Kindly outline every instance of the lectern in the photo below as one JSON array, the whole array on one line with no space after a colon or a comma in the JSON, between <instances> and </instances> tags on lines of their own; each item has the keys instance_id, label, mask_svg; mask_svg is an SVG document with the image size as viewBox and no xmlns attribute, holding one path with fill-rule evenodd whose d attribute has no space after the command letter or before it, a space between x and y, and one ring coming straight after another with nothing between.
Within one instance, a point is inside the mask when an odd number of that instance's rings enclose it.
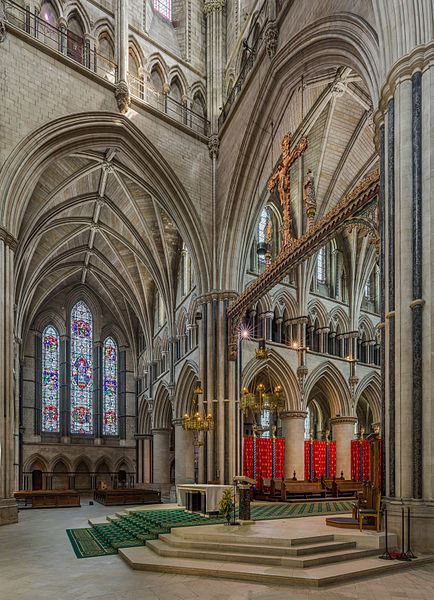
<instances>
[{"instance_id":1,"label":"lectern","mask_svg":"<svg viewBox=\"0 0 434 600\"><path fill-rule=\"evenodd\" d=\"M253 479L246 476L235 476L234 479L239 491L239 519L241 522L246 521L250 521L250 490L252 486L256 484L256 480Z\"/></svg>"}]
</instances>

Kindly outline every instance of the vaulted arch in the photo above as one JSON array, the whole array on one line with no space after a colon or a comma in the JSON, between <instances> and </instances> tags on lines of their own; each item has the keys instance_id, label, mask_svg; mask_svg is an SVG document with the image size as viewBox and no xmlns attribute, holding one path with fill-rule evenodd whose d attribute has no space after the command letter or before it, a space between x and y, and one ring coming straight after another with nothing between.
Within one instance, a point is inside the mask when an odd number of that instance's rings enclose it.
<instances>
[{"instance_id":1,"label":"vaulted arch","mask_svg":"<svg viewBox=\"0 0 434 600\"><path fill-rule=\"evenodd\" d=\"M314 389L319 388L323 389L329 401L332 418L337 415L344 416L353 416L354 408L352 405L351 396L349 387L342 374L333 362L328 361L321 364L317 367L309 374L305 384L305 396L307 404Z\"/></svg>"}]
</instances>

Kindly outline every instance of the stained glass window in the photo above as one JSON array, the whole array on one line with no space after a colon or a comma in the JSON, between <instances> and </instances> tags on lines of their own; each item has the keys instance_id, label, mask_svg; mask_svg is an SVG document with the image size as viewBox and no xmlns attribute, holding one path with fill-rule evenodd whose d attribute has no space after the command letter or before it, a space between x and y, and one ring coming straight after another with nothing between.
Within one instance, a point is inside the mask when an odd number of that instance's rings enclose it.
<instances>
[{"instance_id":1,"label":"stained glass window","mask_svg":"<svg viewBox=\"0 0 434 600\"><path fill-rule=\"evenodd\" d=\"M171 20L171 0L154 0L154 9L158 12L163 16L169 20Z\"/></svg>"},{"instance_id":2,"label":"stained glass window","mask_svg":"<svg viewBox=\"0 0 434 600\"><path fill-rule=\"evenodd\" d=\"M325 282L326 275L325 258L325 249L324 247L319 250L317 258L317 279L318 283L324 284Z\"/></svg>"},{"instance_id":3,"label":"stained glass window","mask_svg":"<svg viewBox=\"0 0 434 600\"><path fill-rule=\"evenodd\" d=\"M117 435L118 431L117 420L118 390L118 359L116 342L109 336L104 342L103 351L103 435Z\"/></svg>"},{"instance_id":4,"label":"stained glass window","mask_svg":"<svg viewBox=\"0 0 434 600\"><path fill-rule=\"evenodd\" d=\"M42 338L42 432L59 432L59 337L55 328L51 325L45 328Z\"/></svg>"},{"instance_id":5,"label":"stained glass window","mask_svg":"<svg viewBox=\"0 0 434 600\"><path fill-rule=\"evenodd\" d=\"M93 322L91 311L83 301L79 301L72 310L71 315L71 433L84 434L92 434L93 376L92 338Z\"/></svg>"}]
</instances>

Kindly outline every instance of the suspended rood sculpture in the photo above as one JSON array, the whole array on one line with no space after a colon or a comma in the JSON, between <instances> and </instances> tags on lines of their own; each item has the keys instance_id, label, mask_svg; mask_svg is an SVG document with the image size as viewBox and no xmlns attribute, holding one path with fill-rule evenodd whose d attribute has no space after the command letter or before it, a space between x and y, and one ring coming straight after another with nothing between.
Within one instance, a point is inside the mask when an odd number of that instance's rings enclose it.
<instances>
[{"instance_id":1,"label":"suspended rood sculpture","mask_svg":"<svg viewBox=\"0 0 434 600\"><path fill-rule=\"evenodd\" d=\"M214 429L214 422L211 414L205 415L206 414L200 415L198 404L198 397L203 394L200 381L197 381L193 391L193 397L192 414L190 417L187 412L185 414L182 426L185 431L193 434L193 445L199 447L204 445L204 437L206 433Z\"/></svg>"}]
</instances>

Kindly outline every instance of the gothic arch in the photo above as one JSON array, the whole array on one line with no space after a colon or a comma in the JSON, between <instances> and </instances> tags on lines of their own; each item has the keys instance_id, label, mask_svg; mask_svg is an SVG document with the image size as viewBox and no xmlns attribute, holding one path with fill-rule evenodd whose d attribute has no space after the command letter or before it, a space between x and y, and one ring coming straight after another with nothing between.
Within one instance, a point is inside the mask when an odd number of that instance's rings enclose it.
<instances>
[{"instance_id":1,"label":"gothic arch","mask_svg":"<svg viewBox=\"0 0 434 600\"><path fill-rule=\"evenodd\" d=\"M160 381L156 390L153 405L153 429L169 428L172 420L173 408L169 396L169 387L167 383L163 381Z\"/></svg>"},{"instance_id":2,"label":"gothic arch","mask_svg":"<svg viewBox=\"0 0 434 600\"><path fill-rule=\"evenodd\" d=\"M152 421L151 414L149 411L149 403L147 398L143 397L140 403L139 410L138 420L139 424L139 433L144 434L151 434L152 426Z\"/></svg>"},{"instance_id":3,"label":"gothic arch","mask_svg":"<svg viewBox=\"0 0 434 600\"><path fill-rule=\"evenodd\" d=\"M196 363L190 360L185 361L177 378L176 389L175 393L174 416L176 418L182 418L186 413L190 414L191 411L193 386L198 376L198 367Z\"/></svg>"},{"instance_id":4,"label":"gothic arch","mask_svg":"<svg viewBox=\"0 0 434 600\"><path fill-rule=\"evenodd\" d=\"M308 315L311 319L313 321L317 320L319 328L323 328L327 327L329 320L328 313L323 303L317 299L313 299L308 304Z\"/></svg>"},{"instance_id":5,"label":"gothic arch","mask_svg":"<svg viewBox=\"0 0 434 600\"><path fill-rule=\"evenodd\" d=\"M306 406L309 401L309 397L315 386L322 387L329 401L331 413L332 417L337 415L346 416L353 416L354 410L351 399L350 391L347 383L343 376L334 363L327 361L314 369L309 375L306 381L305 388L305 398Z\"/></svg>"},{"instance_id":6,"label":"gothic arch","mask_svg":"<svg viewBox=\"0 0 434 600\"><path fill-rule=\"evenodd\" d=\"M272 303L275 308L279 313L279 316L283 316L284 310L287 310L288 319L293 319L299 316L299 311L297 302L293 295L287 290L281 287L273 297Z\"/></svg>"},{"instance_id":7,"label":"gothic arch","mask_svg":"<svg viewBox=\"0 0 434 600\"><path fill-rule=\"evenodd\" d=\"M93 466L91 461L89 457L85 455L82 454L75 459L73 465L73 471L76 472L78 467L83 463L85 465L89 472L89 473L94 471Z\"/></svg>"},{"instance_id":8,"label":"gothic arch","mask_svg":"<svg viewBox=\"0 0 434 600\"><path fill-rule=\"evenodd\" d=\"M330 319L333 323L333 325L330 329L334 331L339 325L340 329L340 333L347 332L349 331L349 320L348 316L345 311L341 306L338 306L333 308L330 312Z\"/></svg>"},{"instance_id":9,"label":"gothic arch","mask_svg":"<svg viewBox=\"0 0 434 600\"><path fill-rule=\"evenodd\" d=\"M134 471L135 470L131 461L128 457L124 456L117 460L115 464L114 471L114 472L118 472L123 465L127 466L128 470L129 473L133 473Z\"/></svg>"},{"instance_id":10,"label":"gothic arch","mask_svg":"<svg viewBox=\"0 0 434 600\"><path fill-rule=\"evenodd\" d=\"M362 396L367 397L373 416L374 422L378 424L381 420L381 379L379 373L376 371L372 370L359 382L355 392L356 402L356 407L357 409L357 404Z\"/></svg>"},{"instance_id":11,"label":"gothic arch","mask_svg":"<svg viewBox=\"0 0 434 600\"><path fill-rule=\"evenodd\" d=\"M367 340L374 340L376 339L374 326L370 318L365 315L364 315L359 318L359 320L358 327L360 336L363 330L365 332L367 336Z\"/></svg>"},{"instance_id":12,"label":"gothic arch","mask_svg":"<svg viewBox=\"0 0 434 600\"><path fill-rule=\"evenodd\" d=\"M48 472L48 465L46 459L40 454L37 452L30 456L26 459L23 465L23 472L31 472L31 469L35 463L39 463L42 468L41 470L44 472Z\"/></svg>"},{"instance_id":13,"label":"gothic arch","mask_svg":"<svg viewBox=\"0 0 434 600\"><path fill-rule=\"evenodd\" d=\"M74 18L79 22L83 30L83 35L90 35L92 31L92 25L86 10L81 3L77 2L72 2L65 7L64 17L67 22Z\"/></svg>"},{"instance_id":14,"label":"gothic arch","mask_svg":"<svg viewBox=\"0 0 434 600\"><path fill-rule=\"evenodd\" d=\"M33 325L33 329L40 333L42 333L47 326L51 324L55 327L60 337L67 334L68 329L65 324L65 318L61 315L55 310L48 309L40 312L35 319Z\"/></svg>"},{"instance_id":15,"label":"gothic arch","mask_svg":"<svg viewBox=\"0 0 434 600\"><path fill-rule=\"evenodd\" d=\"M60 453L53 457L49 463L49 471L54 471L54 469L57 463L62 462L65 466L67 470L67 472L72 472L73 470L71 461L63 454Z\"/></svg>"},{"instance_id":16,"label":"gothic arch","mask_svg":"<svg viewBox=\"0 0 434 600\"><path fill-rule=\"evenodd\" d=\"M299 389L296 377L288 363L282 358L280 354L269 348L268 353L268 359L262 363L260 371L258 371L258 362L256 358L252 358L243 368L241 387L248 387L256 375L264 371L268 365L270 377L273 385L282 385L286 401L286 409L290 411L295 411L303 409L298 403L299 393Z\"/></svg>"},{"instance_id":17,"label":"gothic arch","mask_svg":"<svg viewBox=\"0 0 434 600\"><path fill-rule=\"evenodd\" d=\"M100 466L104 464L105 463L108 468L108 472L113 472L112 463L111 459L108 455L104 455L100 457L99 457L95 463L94 470L95 474L99 470Z\"/></svg>"}]
</instances>

